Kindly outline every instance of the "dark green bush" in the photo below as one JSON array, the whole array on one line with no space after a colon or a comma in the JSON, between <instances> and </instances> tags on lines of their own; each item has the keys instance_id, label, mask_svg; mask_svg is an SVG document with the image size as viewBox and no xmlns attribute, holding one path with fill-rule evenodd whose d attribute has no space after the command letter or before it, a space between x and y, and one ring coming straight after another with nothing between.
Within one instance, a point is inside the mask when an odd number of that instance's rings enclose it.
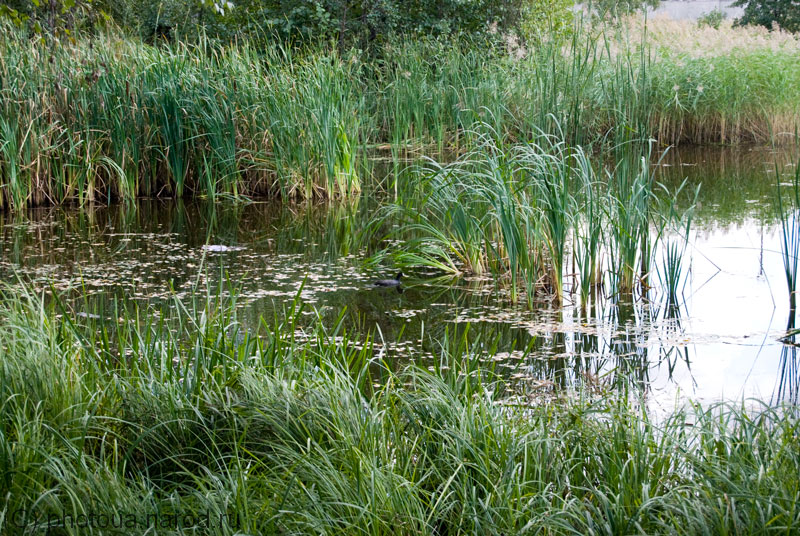
<instances>
[{"instance_id":1,"label":"dark green bush","mask_svg":"<svg viewBox=\"0 0 800 536\"><path fill-rule=\"evenodd\" d=\"M0 16L9 19L18 26L28 26L37 33L64 32L90 28L101 21L112 20L119 26L148 40L174 36L191 39L202 33L226 41L236 39L267 41L276 38L301 42L337 40L340 44L362 44L386 40L392 35L411 34L432 36L454 34L480 34L496 29L502 31L513 30L526 35L535 35L554 28L560 36L570 25L572 0L549 2L542 0L298 0L158 0L52 0L0 0Z\"/></svg>"},{"instance_id":2,"label":"dark green bush","mask_svg":"<svg viewBox=\"0 0 800 536\"><path fill-rule=\"evenodd\" d=\"M709 12L704 14L700 17L699 17L697 22L699 27L706 26L711 27L718 30L722 22L726 17L726 13L719 9L715 8Z\"/></svg>"},{"instance_id":3,"label":"dark green bush","mask_svg":"<svg viewBox=\"0 0 800 536\"><path fill-rule=\"evenodd\" d=\"M771 29L775 23L780 29L795 33L800 31L800 0L738 0L732 5L745 8L743 15L734 22L738 25L760 25Z\"/></svg>"},{"instance_id":4,"label":"dark green bush","mask_svg":"<svg viewBox=\"0 0 800 536\"><path fill-rule=\"evenodd\" d=\"M103 14L106 0L0 0L0 19L6 18L19 27L28 26L37 33L70 33L75 30L83 30L96 24Z\"/></svg>"},{"instance_id":5,"label":"dark green bush","mask_svg":"<svg viewBox=\"0 0 800 536\"><path fill-rule=\"evenodd\" d=\"M562 32L571 18L572 0L560 0L556 2L545 2L541 0L410 0L303 0L292 2L284 0L241 0L227 14L216 16L217 29L228 35L246 36L250 39L276 35L283 39L313 41L334 39L341 43L353 43L362 44L386 40L392 35L411 34L432 36L454 34L482 34L494 29L519 31L530 34L532 25L544 28L555 25Z\"/></svg>"}]
</instances>

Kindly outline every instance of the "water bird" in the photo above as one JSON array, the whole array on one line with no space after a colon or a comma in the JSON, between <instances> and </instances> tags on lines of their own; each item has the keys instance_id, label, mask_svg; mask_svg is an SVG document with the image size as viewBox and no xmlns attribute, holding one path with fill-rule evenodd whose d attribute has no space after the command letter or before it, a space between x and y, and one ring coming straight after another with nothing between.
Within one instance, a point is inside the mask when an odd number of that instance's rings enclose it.
<instances>
[{"instance_id":1,"label":"water bird","mask_svg":"<svg viewBox=\"0 0 800 536\"><path fill-rule=\"evenodd\" d=\"M400 280L404 275L402 271L397 273L396 277L393 279L384 279L378 280L373 283L374 286L389 287L395 287L400 285Z\"/></svg>"}]
</instances>

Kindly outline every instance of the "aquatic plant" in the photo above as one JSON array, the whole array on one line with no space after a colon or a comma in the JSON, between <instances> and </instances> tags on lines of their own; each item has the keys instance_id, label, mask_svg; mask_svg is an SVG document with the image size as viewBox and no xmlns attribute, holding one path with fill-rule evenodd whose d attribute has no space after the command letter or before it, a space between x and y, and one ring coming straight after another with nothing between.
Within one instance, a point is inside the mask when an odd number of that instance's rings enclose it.
<instances>
[{"instance_id":1,"label":"aquatic plant","mask_svg":"<svg viewBox=\"0 0 800 536\"><path fill-rule=\"evenodd\" d=\"M607 200L606 207L609 230L608 243L610 270L614 287L620 293L632 293L637 282L646 286L651 264L651 256L654 240L660 233L651 234L651 226L654 222L654 211L656 203L654 175L651 164L652 143L633 141L615 145L616 163L612 169L607 171Z\"/></svg>"},{"instance_id":2,"label":"aquatic plant","mask_svg":"<svg viewBox=\"0 0 800 536\"><path fill-rule=\"evenodd\" d=\"M576 220L573 225L573 259L577 269L579 279L581 308L585 311L589 303L592 291L602 280L600 261L600 254L605 242L603 227L604 221L604 207L600 192L602 184L598 179L589 156L581 147L575 149L575 170L581 194L578 207L576 209Z\"/></svg>"},{"instance_id":3,"label":"aquatic plant","mask_svg":"<svg viewBox=\"0 0 800 536\"><path fill-rule=\"evenodd\" d=\"M583 147L572 148L554 135L540 133L529 142L505 147L497 143L493 128L479 124L473 131L485 130L477 147L446 166L434 163L410 168L403 177L407 187L398 196L398 201L385 207L372 224L376 229L391 220L394 225L387 237L403 244L386 248L378 255L391 257L400 266L424 265L450 273L488 274L506 287L515 303L522 288L530 305L540 289L558 301L563 300L564 275L571 246L573 266L580 278L582 304L588 303L589 292L608 276L614 292L631 294L639 282L643 292L648 288L647 277L653 268L652 253L667 223L660 211L672 211L676 193L656 192L649 143L629 142L614 146L615 161L606 166L594 165ZM596 168L602 167L603 180L598 180ZM684 214L680 223L688 225L688 214Z\"/></svg>"},{"instance_id":4,"label":"aquatic plant","mask_svg":"<svg viewBox=\"0 0 800 536\"><path fill-rule=\"evenodd\" d=\"M477 122L489 125L501 144L527 143L542 133L554 135L571 146L615 145L626 139L657 138L661 143L766 141L786 142L799 116L798 43L782 34L754 34L752 29L723 29L730 43L734 34L748 40L743 49L712 47L710 51L682 54L667 45L671 22L656 21L624 38L622 32L592 27L581 21L567 42L544 39L531 51L509 53L504 44L485 39L427 39L388 42L371 52L269 46L258 48L246 42L224 46L203 39L154 48L112 32L102 35L104 46L97 46L90 35L32 41L7 25L0 34L0 157L2 204L15 210L32 205L75 201L86 203L156 195L222 197L266 195L287 199L349 197L384 178L370 176L369 157L388 148L396 182L407 160L426 155L445 162L484 143L471 127Z\"/></svg>"},{"instance_id":5,"label":"aquatic plant","mask_svg":"<svg viewBox=\"0 0 800 536\"><path fill-rule=\"evenodd\" d=\"M776 210L781 226L781 251L787 288L789 296L789 303L790 317L794 318L797 301L796 297L798 277L798 265L800 261L800 168L797 164L793 163L795 171L793 177L791 194L787 202L784 201L781 180L781 171L777 164L775 165L776 187Z\"/></svg>"},{"instance_id":6,"label":"aquatic plant","mask_svg":"<svg viewBox=\"0 0 800 536\"><path fill-rule=\"evenodd\" d=\"M662 254L661 263L656 269L659 278L660 288L664 294L667 308L677 309L680 304L680 298L685 287L686 254L689 243L694 206L693 202L684 212L678 213L673 202L665 210L666 214L664 224L661 229ZM678 197L685 186L685 181L671 196ZM700 189L700 185L695 188L694 199L696 201ZM666 233L670 235L664 237Z\"/></svg>"},{"instance_id":7,"label":"aquatic plant","mask_svg":"<svg viewBox=\"0 0 800 536\"><path fill-rule=\"evenodd\" d=\"M466 340L444 338L439 367L432 371L411 365L396 370L378 358L373 339L344 332L339 325L313 325L303 338L295 321L301 304L291 305L284 320L246 326L238 320L235 306L212 294L158 313L149 306L118 302L85 318L33 295L4 293L2 303L0 382L0 490L3 498L0 528L4 533L42 530L47 522L75 535L86 529L75 520L126 515L130 533L160 532L174 534L195 530L226 534L324 531L333 534L462 533L502 534L536 531L560 534L588 532L670 534L757 532L767 525L780 532L796 532L800 523L797 499L800 452L797 409L723 405L686 408L656 422L624 399L580 397L546 404L506 397L502 378L477 363Z\"/></svg>"},{"instance_id":8,"label":"aquatic plant","mask_svg":"<svg viewBox=\"0 0 800 536\"><path fill-rule=\"evenodd\" d=\"M478 125L475 129L486 129L484 133L475 135L481 142L478 147L453 163L445 165L435 163L411 168L404 177L409 184L398 202L385 207L377 219L376 224L395 217L400 224L390 236L403 240L403 248L389 251L398 265L426 265L451 273L465 272L481 275L488 271L496 276L509 279L512 300L517 301L518 281L523 280L531 290L542 276L541 253L546 245L540 230L541 219L536 213L537 172L552 172L535 147L521 146L506 149L496 144L493 130L488 125Z\"/></svg>"},{"instance_id":9,"label":"aquatic plant","mask_svg":"<svg viewBox=\"0 0 800 536\"><path fill-rule=\"evenodd\" d=\"M548 255L547 259L550 265L549 278L553 294L559 302L563 296L563 278L566 249L575 210L574 196L570 193L570 183L574 173L569 150L565 143L552 136L541 136L535 143L522 145L523 163L527 172L532 175L536 189L533 199L540 209L542 235L547 247Z\"/></svg>"}]
</instances>

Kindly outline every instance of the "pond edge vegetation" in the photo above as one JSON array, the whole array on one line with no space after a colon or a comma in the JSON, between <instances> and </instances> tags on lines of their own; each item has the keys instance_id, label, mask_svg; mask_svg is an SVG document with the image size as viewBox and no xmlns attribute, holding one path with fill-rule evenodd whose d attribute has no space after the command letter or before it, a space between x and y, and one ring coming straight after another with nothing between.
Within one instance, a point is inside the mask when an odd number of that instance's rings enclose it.
<instances>
[{"instance_id":1,"label":"pond edge vegetation","mask_svg":"<svg viewBox=\"0 0 800 536\"><path fill-rule=\"evenodd\" d=\"M339 326L317 324L304 334L296 332L299 302L289 306L283 321L263 321L256 333L242 331L233 302L202 294L187 304L178 302L168 315L154 315L149 305L121 304L85 317L18 289L3 292L0 343L4 349L0 390L3 432L0 436L0 471L4 499L0 511L0 529L9 534L41 530L80 535L82 529L62 524L81 515L127 513L141 520L154 513L174 519L225 519L208 530L218 534L250 533L407 534L610 533L682 534L771 531L790 534L800 526L800 450L797 407L691 406L655 423L626 396L569 398L545 403L530 399L504 404L502 379L477 360L476 348L464 338L444 339L438 368L431 371L412 364L397 370L374 356L374 339L353 339ZM162 527L159 533L179 534L181 527ZM126 533L146 533L148 526L136 526Z\"/></svg>"},{"instance_id":2,"label":"pond edge vegetation","mask_svg":"<svg viewBox=\"0 0 800 536\"><path fill-rule=\"evenodd\" d=\"M375 175L375 155L386 155L396 173L410 159L425 155L441 159L473 149L468 132L477 122L490 124L501 144L525 143L540 132L561 135L567 145L597 151L619 130L639 139L655 138L660 144L697 143L788 142L798 121L798 48L761 46L697 57L680 55L663 42L649 40L646 27L639 43L613 29L599 32L579 22L567 41L543 40L528 49L501 39L457 37L391 41L370 52L315 45L300 50L278 44L259 49L247 43L221 46L208 40L154 47L110 32L94 37L29 39L7 25L0 40L0 209L15 210L42 204L106 202L152 196L203 196L212 199L260 195L294 199L349 197L381 185L382 177Z\"/></svg>"}]
</instances>

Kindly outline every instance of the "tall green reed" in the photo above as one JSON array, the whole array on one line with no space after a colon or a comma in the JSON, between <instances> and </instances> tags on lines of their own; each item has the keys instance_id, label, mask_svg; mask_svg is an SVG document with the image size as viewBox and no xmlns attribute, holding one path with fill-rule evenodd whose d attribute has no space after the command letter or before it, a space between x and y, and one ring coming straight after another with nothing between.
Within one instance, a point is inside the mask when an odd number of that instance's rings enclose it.
<instances>
[{"instance_id":1,"label":"tall green reed","mask_svg":"<svg viewBox=\"0 0 800 536\"><path fill-rule=\"evenodd\" d=\"M473 130L483 142L451 164L412 167L403 177L408 187L398 194L398 201L386 207L374 221L375 228L389 222L396 226L388 235L395 243L380 254L389 255L401 266L424 265L451 273L469 273L492 276L509 291L512 301L517 301L522 289L531 305L538 291L544 291L560 302L564 296L564 276L568 271L567 260L572 254L574 275L579 277L582 304L588 304L590 293L608 278L614 292L630 294L638 287L645 293L653 266L652 257L666 224L662 211L673 210L675 194L656 191L649 143L629 142L613 147L616 162L595 164L584 148L572 148L555 136L542 133L528 143L503 146L490 126L482 125ZM686 213L677 221L689 225Z\"/></svg>"},{"instance_id":2,"label":"tall green reed","mask_svg":"<svg viewBox=\"0 0 800 536\"><path fill-rule=\"evenodd\" d=\"M794 318L796 310L796 297L798 264L800 260L800 220L798 220L798 212L800 208L800 167L794 162L795 170L792 181L792 190L787 202L784 201L781 180L781 171L776 163L775 169L776 181L776 209L781 225L781 251L789 299L790 319Z\"/></svg>"},{"instance_id":3,"label":"tall green reed","mask_svg":"<svg viewBox=\"0 0 800 536\"><path fill-rule=\"evenodd\" d=\"M542 266L540 256L545 245L540 228L540 219L536 213L535 194L536 148L497 146L492 128L483 124L484 132L474 134L483 141L478 148L451 164L443 166L435 164L411 169L408 174L409 186L398 202L386 207L377 222L399 217L401 225L395 232L393 238L402 240L401 246L391 253L399 265L422 264L453 273L468 272L480 275L486 272L509 280L512 301L517 301L520 281L533 288L540 278Z\"/></svg>"},{"instance_id":4,"label":"tall green reed","mask_svg":"<svg viewBox=\"0 0 800 536\"><path fill-rule=\"evenodd\" d=\"M651 161L652 143L647 143L644 147L638 142L626 142L615 146L616 162L611 170L607 170L607 218L611 230L608 243L610 268L615 289L622 293L630 293L637 282L647 285L647 276L651 267L651 256L653 248L653 236L651 230L656 202L654 191L655 184Z\"/></svg>"},{"instance_id":5,"label":"tall green reed","mask_svg":"<svg viewBox=\"0 0 800 536\"><path fill-rule=\"evenodd\" d=\"M354 196L369 179L368 150L389 147L396 177L407 159L427 154L443 161L483 143L471 130L476 121L490 125L503 144L532 141L542 132L558 136L572 146L609 145L656 136L663 143L712 140L786 140L781 134L797 115L795 70L783 68L796 60L791 51L760 51L706 58L685 58L642 43L633 43L609 31L598 32L580 23L568 43L544 40L528 50L500 38L397 41L370 52L340 52L319 47L296 49L275 45L259 48L247 43L223 46L204 40L155 48L114 34L104 36L105 46L95 46L90 37L52 42L52 46L28 40L10 27L0 41L0 114L18 133L4 133L2 160L5 205L126 198L145 195L268 195L296 198ZM770 69L781 77L765 76Z\"/></svg>"},{"instance_id":6,"label":"tall green reed","mask_svg":"<svg viewBox=\"0 0 800 536\"><path fill-rule=\"evenodd\" d=\"M576 183L580 189L580 195L576 209L576 219L573 226L573 254L576 261L579 279L581 307L586 311L589 304L592 292L602 280L600 256L604 245L604 208L600 191L602 187L589 156L584 150L578 147L574 155L577 177Z\"/></svg>"},{"instance_id":7,"label":"tall green reed","mask_svg":"<svg viewBox=\"0 0 800 536\"><path fill-rule=\"evenodd\" d=\"M661 250L662 254L661 263L656 270L661 288L663 291L668 309L678 309L686 282L686 258L691 233L692 215L695 204L694 202L683 214L678 214L674 207L671 203L666 210L667 214L664 224L658 234L669 233L666 237L659 236L662 245ZM687 183L684 182L675 193L667 193L675 198ZM694 201L696 202L700 187L695 188Z\"/></svg>"},{"instance_id":8,"label":"tall green reed","mask_svg":"<svg viewBox=\"0 0 800 536\"><path fill-rule=\"evenodd\" d=\"M550 264L549 277L553 294L559 302L563 296L563 276L567 245L575 211L575 201L570 189L574 171L569 148L564 143L553 136L542 136L537 142L524 146L525 162L528 171L534 178L537 189L535 197L541 210L543 235L549 254L547 259Z\"/></svg>"}]
</instances>

